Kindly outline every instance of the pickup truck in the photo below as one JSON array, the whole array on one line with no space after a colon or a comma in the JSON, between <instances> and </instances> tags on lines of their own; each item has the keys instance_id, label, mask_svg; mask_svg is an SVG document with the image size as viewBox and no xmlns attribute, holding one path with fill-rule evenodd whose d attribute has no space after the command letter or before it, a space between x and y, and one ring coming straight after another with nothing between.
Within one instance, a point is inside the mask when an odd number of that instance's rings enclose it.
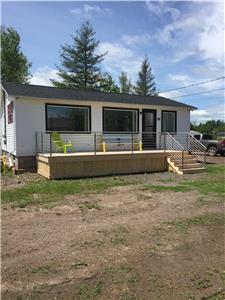
<instances>
[{"instance_id":1,"label":"pickup truck","mask_svg":"<svg viewBox=\"0 0 225 300\"><path fill-rule=\"evenodd\" d=\"M225 140L219 140L213 139L213 136L209 134L203 134L198 132L192 131L191 130L191 135L202 143L207 149L208 155L211 156L215 156L218 154L222 155L223 157L225 154Z\"/></svg>"}]
</instances>

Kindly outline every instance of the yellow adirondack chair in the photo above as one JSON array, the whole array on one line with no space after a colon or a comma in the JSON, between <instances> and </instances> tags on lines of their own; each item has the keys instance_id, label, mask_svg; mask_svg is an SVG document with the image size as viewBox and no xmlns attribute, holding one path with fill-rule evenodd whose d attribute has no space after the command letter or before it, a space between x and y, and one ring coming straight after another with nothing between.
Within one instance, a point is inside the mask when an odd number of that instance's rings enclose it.
<instances>
[{"instance_id":1,"label":"yellow adirondack chair","mask_svg":"<svg viewBox=\"0 0 225 300\"><path fill-rule=\"evenodd\" d=\"M8 163L7 156L6 155L2 155L1 158L1 163L2 167L1 165L3 174L4 176L6 171L7 171L8 167Z\"/></svg>"},{"instance_id":2,"label":"yellow adirondack chair","mask_svg":"<svg viewBox=\"0 0 225 300\"><path fill-rule=\"evenodd\" d=\"M52 136L53 144L54 142L56 148L56 152L59 151L63 151L64 154L67 154L67 148L71 147L72 148L73 146L71 141L66 142L62 140L58 132L54 132L53 131Z\"/></svg>"}]
</instances>

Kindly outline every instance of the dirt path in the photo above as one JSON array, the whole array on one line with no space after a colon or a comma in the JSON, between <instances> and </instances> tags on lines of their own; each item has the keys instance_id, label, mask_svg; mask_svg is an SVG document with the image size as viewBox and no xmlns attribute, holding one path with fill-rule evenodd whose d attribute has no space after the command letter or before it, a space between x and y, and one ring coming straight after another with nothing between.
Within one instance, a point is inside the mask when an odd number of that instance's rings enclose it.
<instances>
[{"instance_id":1,"label":"dirt path","mask_svg":"<svg viewBox=\"0 0 225 300\"><path fill-rule=\"evenodd\" d=\"M81 196L66 196L64 200L52 209L35 208L15 209L4 206L2 212L2 291L4 299L120 299L124 300L145 299L199 299L212 294L223 288L223 264L224 260L223 237L224 231L223 224L197 225L185 227L179 226L175 221L209 213L221 213L224 205L220 202L199 206L198 201L199 196L197 192L178 193L171 192L153 193L136 186L113 188L106 192L97 195Z\"/></svg>"},{"instance_id":2,"label":"dirt path","mask_svg":"<svg viewBox=\"0 0 225 300\"><path fill-rule=\"evenodd\" d=\"M207 156L206 157L206 162L212 164L216 164L225 165L225 157L223 156L218 156L218 155L213 157Z\"/></svg>"}]
</instances>

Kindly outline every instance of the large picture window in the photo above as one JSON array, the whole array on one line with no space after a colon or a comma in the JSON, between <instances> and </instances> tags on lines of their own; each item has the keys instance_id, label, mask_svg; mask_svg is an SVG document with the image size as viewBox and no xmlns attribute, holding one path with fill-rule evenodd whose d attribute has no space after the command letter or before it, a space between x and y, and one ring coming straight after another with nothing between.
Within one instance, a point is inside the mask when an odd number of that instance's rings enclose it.
<instances>
[{"instance_id":1,"label":"large picture window","mask_svg":"<svg viewBox=\"0 0 225 300\"><path fill-rule=\"evenodd\" d=\"M162 111L162 132L176 132L176 111Z\"/></svg>"},{"instance_id":2,"label":"large picture window","mask_svg":"<svg viewBox=\"0 0 225 300\"><path fill-rule=\"evenodd\" d=\"M138 132L138 110L133 109L105 108L103 110L103 131L108 132Z\"/></svg>"},{"instance_id":3,"label":"large picture window","mask_svg":"<svg viewBox=\"0 0 225 300\"><path fill-rule=\"evenodd\" d=\"M49 105L49 103L46 107L47 129L47 130L52 131L89 131L91 130L90 125L90 107L67 106L59 105Z\"/></svg>"}]
</instances>

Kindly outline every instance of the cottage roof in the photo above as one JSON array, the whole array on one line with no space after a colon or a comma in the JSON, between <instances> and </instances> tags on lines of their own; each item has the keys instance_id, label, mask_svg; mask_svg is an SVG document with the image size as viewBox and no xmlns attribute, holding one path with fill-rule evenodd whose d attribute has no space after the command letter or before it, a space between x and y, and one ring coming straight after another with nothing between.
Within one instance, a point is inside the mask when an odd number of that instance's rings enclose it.
<instances>
[{"instance_id":1,"label":"cottage roof","mask_svg":"<svg viewBox=\"0 0 225 300\"><path fill-rule=\"evenodd\" d=\"M115 93L95 91L88 91L78 90L70 88L61 88L28 84L22 84L7 82L2 82L2 86L6 91L8 95L12 96L53 99L72 100L90 101L107 102L117 103L134 104L165 106L184 108L193 110L197 108L196 107L189 105L176 101L160 96L143 96L131 94L119 93Z\"/></svg>"}]
</instances>

